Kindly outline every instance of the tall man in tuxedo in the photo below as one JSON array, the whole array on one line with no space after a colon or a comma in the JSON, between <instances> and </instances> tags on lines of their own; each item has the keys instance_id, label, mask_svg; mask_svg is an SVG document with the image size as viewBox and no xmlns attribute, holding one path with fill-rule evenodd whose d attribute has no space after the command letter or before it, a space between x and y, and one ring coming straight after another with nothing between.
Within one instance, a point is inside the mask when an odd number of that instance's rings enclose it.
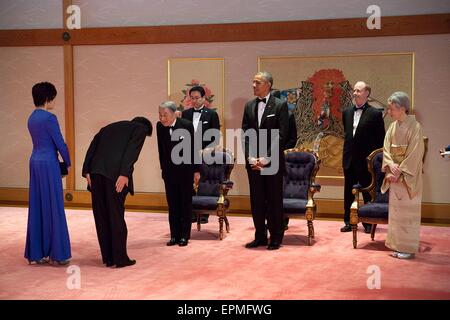
<instances>
[{"instance_id":1,"label":"tall man in tuxedo","mask_svg":"<svg viewBox=\"0 0 450 320\"><path fill-rule=\"evenodd\" d=\"M269 94L274 80L269 72L259 72L253 78L253 88L254 94L257 98L246 103L243 116L242 125L246 166L249 180L252 216L255 227L255 236L254 240L246 244L246 248L254 248L267 244L266 218L270 236L270 242L266 249L271 250L279 249L284 235L283 206L282 200L283 190L283 176L285 172L284 150L289 128L288 111L287 103ZM252 133L256 133L252 140Z\"/></svg>"},{"instance_id":2,"label":"tall man in tuxedo","mask_svg":"<svg viewBox=\"0 0 450 320\"><path fill-rule=\"evenodd\" d=\"M176 106L174 102L170 101L166 101L159 105L159 118L160 120L157 124L157 136L160 165L162 170L162 177L165 184L166 196L169 209L170 240L167 242L167 246L172 246L177 244L180 246L186 246L190 237L192 213L192 199L193 183L197 183L200 178L200 165L194 163L194 153L200 150L194 150L194 128L192 122L176 116Z\"/></svg>"},{"instance_id":3,"label":"tall man in tuxedo","mask_svg":"<svg viewBox=\"0 0 450 320\"><path fill-rule=\"evenodd\" d=\"M347 108L343 113L342 117L344 129L344 134L343 165L345 182L344 189L344 219L345 225L341 228L341 232L351 232L350 219L350 208L354 198L352 191L353 185L359 184L367 187L370 183L371 177L368 171L366 157L374 150L383 147L385 132L384 123L381 111L369 105L368 100L372 89L363 81L360 81L355 84L353 93L355 104L353 108ZM370 233L371 229L371 224L364 224L365 233ZM370 193L363 193L364 202L370 201Z\"/></svg>"},{"instance_id":4,"label":"tall man in tuxedo","mask_svg":"<svg viewBox=\"0 0 450 320\"><path fill-rule=\"evenodd\" d=\"M103 262L108 268L114 265L118 268L133 265L137 261L129 259L126 248L127 236L127 228L124 218L124 204L128 192L134 195L133 180L132 176L134 169L134 164L138 159L146 137L152 135L152 123L144 117L137 117L130 121L121 121L110 124L104 127L96 134L89 147L83 165L82 174L87 180L88 188L91 192L94 217Z\"/></svg>"},{"instance_id":5,"label":"tall man in tuxedo","mask_svg":"<svg viewBox=\"0 0 450 320\"><path fill-rule=\"evenodd\" d=\"M205 89L201 86L194 86L189 91L190 98L193 103L193 108L182 111L182 118L186 119L192 122L194 127L196 143L201 144L201 150L205 149L207 147L213 147L219 144L220 138L220 124L218 115L216 111L205 107ZM202 215L200 223L207 223L209 215ZM192 222L197 222L197 215L193 213ZM215 132L206 132L211 129L217 131ZM214 133L214 137L210 135Z\"/></svg>"}]
</instances>

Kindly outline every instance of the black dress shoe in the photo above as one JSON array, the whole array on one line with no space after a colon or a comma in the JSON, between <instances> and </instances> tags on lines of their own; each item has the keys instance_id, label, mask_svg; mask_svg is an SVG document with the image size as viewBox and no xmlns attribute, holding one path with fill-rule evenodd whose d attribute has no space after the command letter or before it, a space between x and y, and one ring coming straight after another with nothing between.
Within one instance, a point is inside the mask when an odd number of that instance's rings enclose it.
<instances>
[{"instance_id":1,"label":"black dress shoe","mask_svg":"<svg viewBox=\"0 0 450 320\"><path fill-rule=\"evenodd\" d=\"M342 232L351 232L352 230L351 226L348 224L347 224L339 230Z\"/></svg>"},{"instance_id":2,"label":"black dress shoe","mask_svg":"<svg viewBox=\"0 0 450 320\"><path fill-rule=\"evenodd\" d=\"M166 244L168 246L172 246L177 244L178 242L175 238L171 238Z\"/></svg>"},{"instance_id":3,"label":"black dress shoe","mask_svg":"<svg viewBox=\"0 0 450 320\"><path fill-rule=\"evenodd\" d=\"M276 242L272 242L268 245L267 249L270 250L278 250L280 247L280 243Z\"/></svg>"},{"instance_id":4,"label":"black dress shoe","mask_svg":"<svg viewBox=\"0 0 450 320\"><path fill-rule=\"evenodd\" d=\"M116 264L116 268L121 268L134 265L135 263L136 265L136 260L132 260L130 259L129 261L123 264Z\"/></svg>"},{"instance_id":5,"label":"black dress shoe","mask_svg":"<svg viewBox=\"0 0 450 320\"><path fill-rule=\"evenodd\" d=\"M251 242L248 243L244 246L247 248L255 248L259 246L263 246L267 245L267 239L266 241L262 240L258 240L256 239Z\"/></svg>"},{"instance_id":6,"label":"black dress shoe","mask_svg":"<svg viewBox=\"0 0 450 320\"><path fill-rule=\"evenodd\" d=\"M106 267L110 267L114 266L114 263L110 261L109 261L107 262L106 263Z\"/></svg>"},{"instance_id":7,"label":"black dress shoe","mask_svg":"<svg viewBox=\"0 0 450 320\"><path fill-rule=\"evenodd\" d=\"M188 240L184 238L181 238L179 242L178 243L179 246L187 246L188 244Z\"/></svg>"}]
</instances>

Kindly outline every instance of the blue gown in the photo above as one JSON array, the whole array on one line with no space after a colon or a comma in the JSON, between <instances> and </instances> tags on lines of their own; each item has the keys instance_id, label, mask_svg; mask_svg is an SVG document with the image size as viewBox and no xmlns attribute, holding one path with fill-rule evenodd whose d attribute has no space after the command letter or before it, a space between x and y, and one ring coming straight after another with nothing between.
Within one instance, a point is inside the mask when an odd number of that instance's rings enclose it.
<instances>
[{"instance_id":1,"label":"blue gown","mask_svg":"<svg viewBox=\"0 0 450 320\"><path fill-rule=\"evenodd\" d=\"M69 152L62 136L57 118L55 115L43 109L35 109L28 119L28 127L33 143L33 149L29 163L30 174L29 195L29 207L25 257L30 261L37 261L47 256L56 261L68 260L71 256L70 242L64 208L62 180L57 152L59 152L69 168L70 164Z\"/></svg>"}]
</instances>

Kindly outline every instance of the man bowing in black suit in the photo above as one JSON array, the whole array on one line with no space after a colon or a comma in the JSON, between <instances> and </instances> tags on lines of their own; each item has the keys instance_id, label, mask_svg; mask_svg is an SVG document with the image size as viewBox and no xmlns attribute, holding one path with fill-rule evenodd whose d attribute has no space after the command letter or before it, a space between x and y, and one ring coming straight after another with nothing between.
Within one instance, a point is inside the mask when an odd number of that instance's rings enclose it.
<instances>
[{"instance_id":1,"label":"man bowing in black suit","mask_svg":"<svg viewBox=\"0 0 450 320\"><path fill-rule=\"evenodd\" d=\"M195 153L199 151L194 149L194 129L192 123L185 119L176 117L176 106L174 102L170 101L166 101L159 105L159 117L160 121L157 124L157 134L159 157L162 175L165 185L166 195L169 211L170 239L167 243L167 246L172 246L177 244L180 246L186 246L190 237L192 213L192 199L193 183L198 183L200 176L200 165L194 163Z\"/></svg>"},{"instance_id":2,"label":"man bowing in black suit","mask_svg":"<svg viewBox=\"0 0 450 320\"><path fill-rule=\"evenodd\" d=\"M267 72L259 72L253 78L253 91L256 98L246 103L243 116L242 125L246 165L249 181L252 216L255 227L255 237L253 241L246 244L246 248L253 248L267 244L266 218L270 236L270 242L267 249L272 250L279 249L284 235L283 204L282 200L283 190L283 176L285 172L284 150L289 128L288 104L270 94L273 83L272 75Z\"/></svg>"},{"instance_id":3,"label":"man bowing in black suit","mask_svg":"<svg viewBox=\"0 0 450 320\"><path fill-rule=\"evenodd\" d=\"M205 107L205 89L201 86L194 86L189 91L189 95L194 107L182 111L182 118L189 120L193 123L195 134L195 143L200 144L202 150L208 147L213 147L219 144L220 138L220 124L218 115L216 111ZM200 222L203 224L208 222L209 215L202 215ZM193 213L192 222L197 222L197 215Z\"/></svg>"},{"instance_id":4,"label":"man bowing in black suit","mask_svg":"<svg viewBox=\"0 0 450 320\"><path fill-rule=\"evenodd\" d=\"M96 134L89 147L85 157L82 172L88 183L88 188L91 192L93 210L98 239L100 246L103 262L108 267L114 266L118 268L133 265L137 262L128 258L126 247L127 237L127 228L124 218L124 203L128 193L134 194L132 174L134 170L134 164L138 159L146 137L152 135L152 123L144 117L137 117L130 121L121 121L110 124L104 127Z\"/></svg>"},{"instance_id":5,"label":"man bowing in black suit","mask_svg":"<svg viewBox=\"0 0 450 320\"><path fill-rule=\"evenodd\" d=\"M360 81L355 84L353 93L355 104L353 108L347 108L342 115L344 130L343 166L345 182L344 189L344 219L345 225L341 228L341 232L348 232L352 231L350 224L350 208L354 198L352 191L353 185L360 183L363 187L370 185L371 177L367 165L366 159L369 154L376 149L383 147L385 132L384 123L381 111L369 105L368 100L372 89L363 81ZM370 233L371 229L371 224L364 224L365 233ZM363 193L364 202L370 201L370 194Z\"/></svg>"}]
</instances>

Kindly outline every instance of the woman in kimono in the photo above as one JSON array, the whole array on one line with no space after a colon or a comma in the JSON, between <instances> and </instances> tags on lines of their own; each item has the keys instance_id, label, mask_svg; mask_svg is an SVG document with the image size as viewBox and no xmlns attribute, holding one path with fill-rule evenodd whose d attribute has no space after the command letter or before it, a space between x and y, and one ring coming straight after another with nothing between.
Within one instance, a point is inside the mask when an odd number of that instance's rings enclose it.
<instances>
[{"instance_id":1,"label":"woman in kimono","mask_svg":"<svg viewBox=\"0 0 450 320\"><path fill-rule=\"evenodd\" d=\"M61 265L67 264L71 256L70 243L64 208L63 191L61 173L58 157L58 151L69 168L70 160L68 150L61 133L57 117L49 111L53 109L57 92L53 84L46 82L34 84L32 91L33 99L36 107L28 119L28 129L32 138L33 148L29 163L30 176L29 193L29 204L28 221L25 254L25 258L31 263L43 264L52 261Z\"/></svg>"},{"instance_id":2,"label":"woman in kimono","mask_svg":"<svg viewBox=\"0 0 450 320\"><path fill-rule=\"evenodd\" d=\"M384 145L382 170L386 173L381 190L383 194L389 190L389 216L388 233L385 245L394 251L391 256L402 259L412 259L418 251L421 215L422 181L422 161L424 153L424 144L421 126L410 113L410 101L408 95L403 92L395 92L388 100L388 113L394 121L390 126L385 136Z\"/></svg>"}]
</instances>

